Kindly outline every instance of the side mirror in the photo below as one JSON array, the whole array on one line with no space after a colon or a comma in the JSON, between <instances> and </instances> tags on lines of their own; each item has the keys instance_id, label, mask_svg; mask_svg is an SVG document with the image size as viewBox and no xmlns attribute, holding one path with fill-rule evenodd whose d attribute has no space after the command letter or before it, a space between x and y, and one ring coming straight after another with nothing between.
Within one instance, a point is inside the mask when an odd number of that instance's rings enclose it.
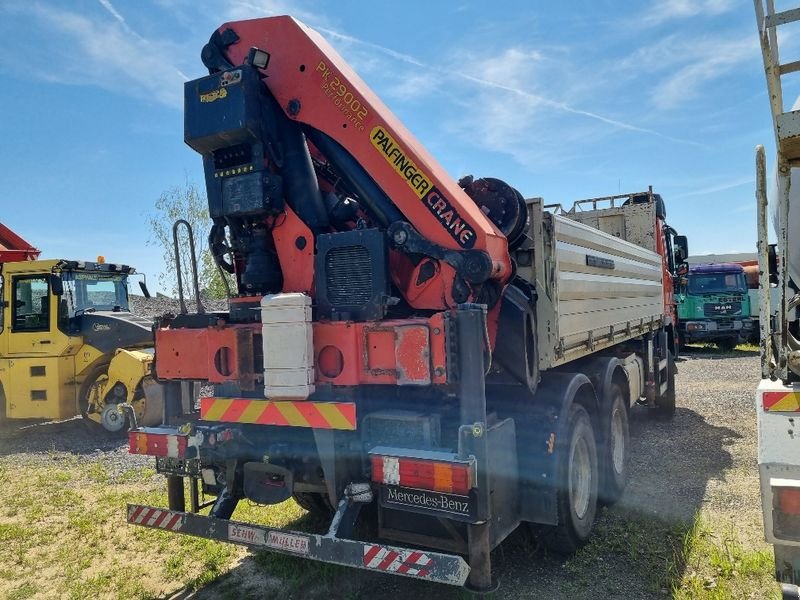
<instances>
[{"instance_id":1,"label":"side mirror","mask_svg":"<svg viewBox=\"0 0 800 600\"><path fill-rule=\"evenodd\" d=\"M142 280L143 281L139 281L139 286L145 298L150 299L151 295L147 287L146 282Z\"/></svg>"},{"instance_id":2,"label":"side mirror","mask_svg":"<svg viewBox=\"0 0 800 600\"><path fill-rule=\"evenodd\" d=\"M686 236L680 235L676 235L673 240L673 243L675 251L676 262L681 263L685 261L689 257L688 246L688 240Z\"/></svg>"},{"instance_id":3,"label":"side mirror","mask_svg":"<svg viewBox=\"0 0 800 600\"><path fill-rule=\"evenodd\" d=\"M54 273L50 274L50 286L52 293L56 296L62 296L64 292L63 282L60 276Z\"/></svg>"}]
</instances>

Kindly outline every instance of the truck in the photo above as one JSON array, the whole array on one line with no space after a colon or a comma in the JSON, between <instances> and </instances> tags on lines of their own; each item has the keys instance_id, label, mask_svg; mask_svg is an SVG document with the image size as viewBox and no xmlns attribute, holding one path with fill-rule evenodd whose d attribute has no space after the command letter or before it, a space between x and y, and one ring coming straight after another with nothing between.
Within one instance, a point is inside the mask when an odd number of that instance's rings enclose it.
<instances>
[{"instance_id":1,"label":"truck","mask_svg":"<svg viewBox=\"0 0 800 600\"><path fill-rule=\"evenodd\" d=\"M151 375L153 355L152 321L129 313L127 279L136 272L128 265L108 263L100 256L96 262L59 259L39 260L40 252L8 227L0 223L0 419L38 419L61 420L81 415L112 433L124 432L127 423L156 425L162 421L162 388Z\"/></svg>"},{"instance_id":2,"label":"truck","mask_svg":"<svg viewBox=\"0 0 800 600\"><path fill-rule=\"evenodd\" d=\"M761 379L755 392L755 408L758 432L758 467L765 538L774 548L776 581L781 582L783 598L800 598L800 457L800 439L796 434L797 421L800 417L800 256L800 243L796 235L800 224L800 205L798 169L800 165L800 113L797 102L787 111L784 106L782 77L800 70L797 62L782 63L779 55L778 28L800 20L800 6L776 12L772 1L755 0L754 6L766 80L776 146L775 186L768 182L765 151L763 146L756 147L756 182L759 282L759 313L761 368ZM770 279L777 281L777 310L772 312ZM771 212L778 247L770 247L769 226Z\"/></svg>"},{"instance_id":3,"label":"truck","mask_svg":"<svg viewBox=\"0 0 800 600\"><path fill-rule=\"evenodd\" d=\"M726 351L733 350L738 344L748 340L754 328L754 322L751 316L750 297L744 269L741 265L735 263L691 264L686 275L680 279L680 284L676 297L681 340L687 344L695 342L713 342Z\"/></svg>"},{"instance_id":4,"label":"truck","mask_svg":"<svg viewBox=\"0 0 800 600\"><path fill-rule=\"evenodd\" d=\"M674 312L670 274L675 256L686 257L685 237L674 254L662 226L663 202L651 193L627 206L599 208L592 217L618 226L619 236L545 206L542 198L527 198L500 178L467 176L456 182L318 33L290 16L228 22L215 31L200 55L209 74L185 83L185 142L202 156L211 219L209 246L218 265L235 279L227 311L168 315L156 321L154 374L164 386L163 423L129 431L129 452L154 457L157 471L166 477L167 506L128 504L127 523L347 566L485 591L495 588L490 554L517 526L531 527L554 552L570 553L588 540L601 502L612 503L623 495L629 476L629 410L639 402L655 417L669 419L675 411ZM243 499L269 508L290 499L324 519L321 532L297 531L237 520L236 506ZM206 383L197 412L179 389L182 382Z\"/></svg>"}]
</instances>

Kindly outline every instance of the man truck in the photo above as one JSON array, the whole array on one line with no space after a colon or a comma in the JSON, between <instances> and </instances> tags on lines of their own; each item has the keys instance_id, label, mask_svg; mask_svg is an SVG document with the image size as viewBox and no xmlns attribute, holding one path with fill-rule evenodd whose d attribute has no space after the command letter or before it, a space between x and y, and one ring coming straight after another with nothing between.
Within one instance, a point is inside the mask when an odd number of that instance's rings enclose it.
<instances>
[{"instance_id":1,"label":"man truck","mask_svg":"<svg viewBox=\"0 0 800 600\"><path fill-rule=\"evenodd\" d=\"M521 524L530 525L552 550L571 553L589 538L599 503L620 498L629 477L629 409L638 402L656 416L669 419L675 409L673 266L687 255L685 240L667 236L662 199L649 191L590 212L550 210L498 178L469 176L455 182L319 34L289 16L226 23L216 30L200 55L210 74L185 84L185 142L202 156L212 221L209 244L218 265L236 279L228 311L170 316L156 322L154 374L166 386L163 424L130 431L130 453L155 456L157 470L167 476L168 506L128 505L128 523L343 565L487 591L493 588L489 553ZM236 521L236 505L245 499L269 507L290 499L327 519L328 530L313 534ZM186 381L205 381L213 390L200 399L199 414L188 414L178 387Z\"/></svg>"},{"instance_id":2,"label":"man truck","mask_svg":"<svg viewBox=\"0 0 800 600\"><path fill-rule=\"evenodd\" d=\"M680 283L676 297L680 335L682 343L705 342L715 342L721 349L729 351L734 349L736 345L748 340L755 324L751 318L750 298L743 266L733 263L691 265L686 275L680 279Z\"/></svg>"}]
</instances>

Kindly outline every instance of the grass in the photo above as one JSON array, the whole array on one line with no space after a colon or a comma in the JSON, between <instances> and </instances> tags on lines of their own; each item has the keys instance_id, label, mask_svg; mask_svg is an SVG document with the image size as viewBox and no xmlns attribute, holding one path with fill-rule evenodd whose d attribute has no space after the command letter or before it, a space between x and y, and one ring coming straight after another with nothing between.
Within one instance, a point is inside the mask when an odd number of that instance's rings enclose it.
<instances>
[{"instance_id":1,"label":"grass","mask_svg":"<svg viewBox=\"0 0 800 600\"><path fill-rule=\"evenodd\" d=\"M196 590L216 581L210 596L236 600L269 597L269 592L288 598L328 598L335 589L337 598L358 598L365 590L358 571L267 552L256 552L243 568L244 551L237 546L126 525L123 510L128 501L166 506L163 481L148 467L111 475L101 461L83 462L55 456L42 465L27 465L21 478L4 477L5 466L0 458L0 479L4 480L6 500L0 511L0 597L16 600L57 597L73 599L93 598L152 599L173 595L181 590ZM563 563L563 593L594 588L607 597L625 597L625 579L612 576L620 570L641 579L649 594L687 600L779 597L774 583L772 554L768 546L748 547L732 528L713 524L713 515L701 514L693 523L677 524L614 507L602 509L593 537L587 545ZM269 511L242 501L233 518L274 526L287 526L302 530L316 530L321 525L290 500ZM237 577L223 577L237 564Z\"/></svg>"},{"instance_id":2,"label":"grass","mask_svg":"<svg viewBox=\"0 0 800 600\"><path fill-rule=\"evenodd\" d=\"M4 486L4 502L0 508L0 597L19 600L30 598L103 598L138 599L161 598L182 590L202 587L228 571L247 552L237 546L126 525L124 508L128 502L167 506L164 482L151 468L130 469L119 474L108 468L103 460L81 461L67 454L52 453L45 462L21 466L8 464L9 458L0 458L0 479ZM291 501L272 510L265 516L255 507L243 502L233 518L285 526L305 513ZM20 475L9 477L10 471Z\"/></svg>"},{"instance_id":3,"label":"grass","mask_svg":"<svg viewBox=\"0 0 800 600\"><path fill-rule=\"evenodd\" d=\"M684 571L677 585L673 587L673 597L679 600L721 600L731 598L780 598L780 593L774 581L774 561L772 551L766 547L758 549L747 548L732 529L716 531L705 521L698 518L685 536L681 550L685 563Z\"/></svg>"},{"instance_id":4,"label":"grass","mask_svg":"<svg viewBox=\"0 0 800 600\"><path fill-rule=\"evenodd\" d=\"M632 515L616 508L605 509L588 544L567 561L564 567L570 576L569 585L578 590L616 580L612 573L627 572L642 580L649 595L670 597L680 600L724 600L740 598L781 598L774 580L772 551L763 543L754 548L741 541L733 529L713 527L709 520L711 515L701 512L692 523L678 524L665 522L658 518L644 515ZM626 589L611 587L599 590L609 597L624 597Z\"/></svg>"}]
</instances>

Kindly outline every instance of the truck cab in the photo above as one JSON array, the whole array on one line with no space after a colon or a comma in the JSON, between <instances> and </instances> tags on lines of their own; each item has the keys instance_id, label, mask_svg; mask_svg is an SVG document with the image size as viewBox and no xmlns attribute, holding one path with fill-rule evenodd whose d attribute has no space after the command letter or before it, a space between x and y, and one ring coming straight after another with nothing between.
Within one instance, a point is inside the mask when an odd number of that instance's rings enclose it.
<instances>
[{"instance_id":1,"label":"truck cab","mask_svg":"<svg viewBox=\"0 0 800 600\"><path fill-rule=\"evenodd\" d=\"M676 297L681 338L684 343L703 342L713 342L725 349L732 349L739 343L748 339L753 330L753 321L751 317L750 298L743 268L740 264L722 263L715 264L691 265L685 278L681 278Z\"/></svg>"}]
</instances>

